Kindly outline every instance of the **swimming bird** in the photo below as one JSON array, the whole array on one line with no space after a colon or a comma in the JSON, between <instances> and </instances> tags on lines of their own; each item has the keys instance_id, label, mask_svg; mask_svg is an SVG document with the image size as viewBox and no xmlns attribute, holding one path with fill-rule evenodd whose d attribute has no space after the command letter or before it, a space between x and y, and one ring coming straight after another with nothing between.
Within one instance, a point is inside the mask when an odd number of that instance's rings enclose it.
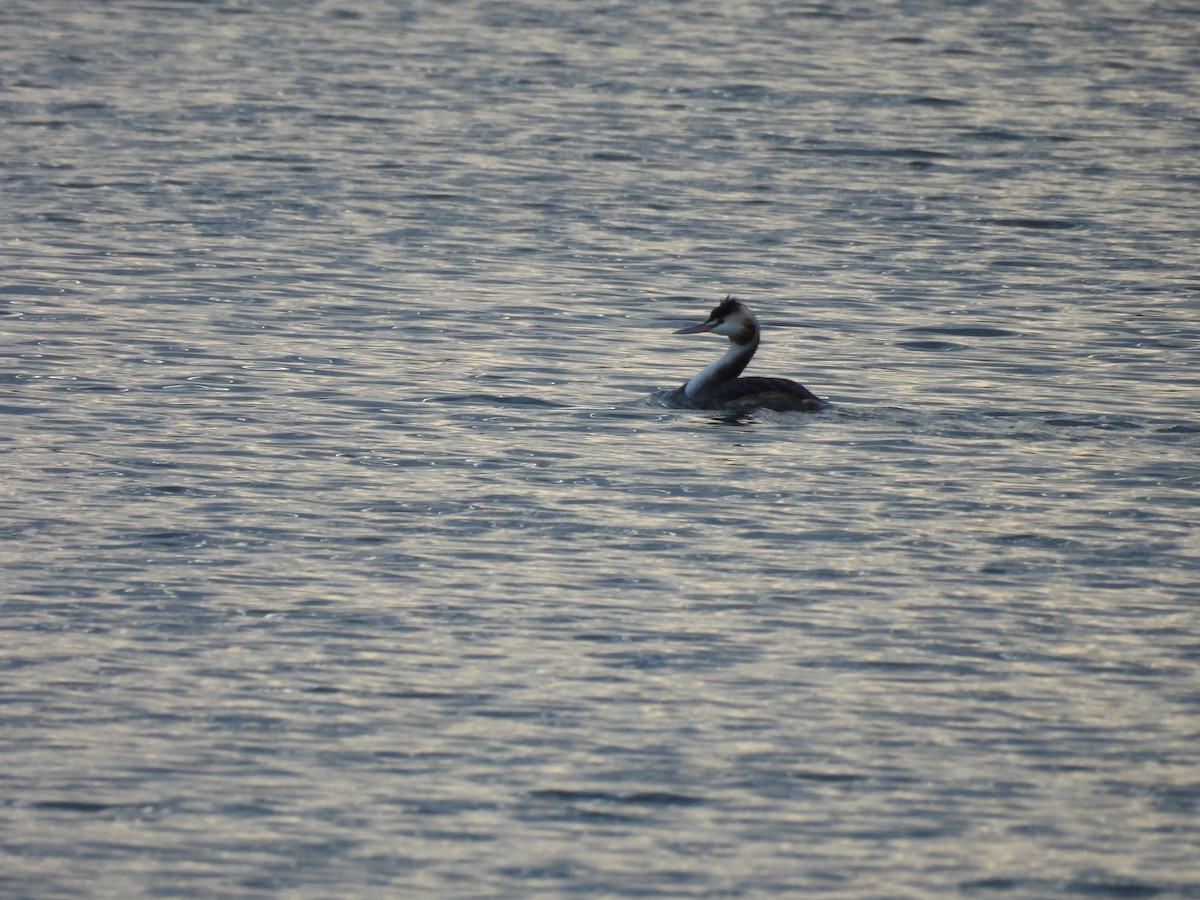
<instances>
[{"instance_id":1,"label":"swimming bird","mask_svg":"<svg viewBox=\"0 0 1200 900\"><path fill-rule=\"evenodd\" d=\"M760 329L757 319L743 301L727 296L711 313L705 323L676 330L675 334L713 333L729 337L730 347L722 356L699 372L674 393L689 406L738 412L760 409L779 411L813 411L821 408L821 400L801 384L785 378L759 377L739 377L751 361L760 343Z\"/></svg>"}]
</instances>

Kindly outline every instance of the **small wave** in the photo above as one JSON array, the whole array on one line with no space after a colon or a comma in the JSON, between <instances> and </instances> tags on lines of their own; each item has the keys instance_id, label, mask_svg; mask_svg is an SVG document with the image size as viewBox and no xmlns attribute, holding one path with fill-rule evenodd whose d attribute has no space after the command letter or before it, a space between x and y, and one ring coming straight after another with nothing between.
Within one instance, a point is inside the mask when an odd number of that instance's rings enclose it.
<instances>
[{"instance_id":1,"label":"small wave","mask_svg":"<svg viewBox=\"0 0 1200 900\"><path fill-rule=\"evenodd\" d=\"M1113 431L1124 430L1133 430L1142 429L1142 425L1123 419L1114 419L1108 416L1098 415L1087 417L1060 417L1045 420L1045 424L1052 427L1071 428L1090 428Z\"/></svg>"},{"instance_id":2,"label":"small wave","mask_svg":"<svg viewBox=\"0 0 1200 900\"><path fill-rule=\"evenodd\" d=\"M1003 227L1048 230L1063 230L1079 227L1081 223L1073 220L1027 217L1007 217L987 219L983 223Z\"/></svg>"},{"instance_id":3,"label":"small wave","mask_svg":"<svg viewBox=\"0 0 1200 900\"><path fill-rule=\"evenodd\" d=\"M30 806L35 809L51 811L71 812L89 814L108 812L114 808L113 804L82 801L60 800L35 801Z\"/></svg>"},{"instance_id":4,"label":"small wave","mask_svg":"<svg viewBox=\"0 0 1200 900\"><path fill-rule=\"evenodd\" d=\"M965 337L1018 337L1020 333L1005 329L985 326L958 325L960 326L916 326L903 329L909 333L934 334Z\"/></svg>"},{"instance_id":5,"label":"small wave","mask_svg":"<svg viewBox=\"0 0 1200 900\"><path fill-rule=\"evenodd\" d=\"M906 341L897 343L898 348L912 351L921 352L946 352L957 351L966 349L964 345L947 341Z\"/></svg>"},{"instance_id":6,"label":"small wave","mask_svg":"<svg viewBox=\"0 0 1200 900\"><path fill-rule=\"evenodd\" d=\"M655 791L615 792L599 790L545 789L530 791L529 797L540 800L565 802L569 803L592 802L657 806L689 806L702 804L704 800L697 796L659 790Z\"/></svg>"},{"instance_id":7,"label":"small wave","mask_svg":"<svg viewBox=\"0 0 1200 900\"><path fill-rule=\"evenodd\" d=\"M434 402L451 403L484 404L515 407L559 408L564 408L569 405L540 398L521 395L511 395L480 393L467 393L465 394L453 394L433 395L420 398L420 402L427 403Z\"/></svg>"}]
</instances>

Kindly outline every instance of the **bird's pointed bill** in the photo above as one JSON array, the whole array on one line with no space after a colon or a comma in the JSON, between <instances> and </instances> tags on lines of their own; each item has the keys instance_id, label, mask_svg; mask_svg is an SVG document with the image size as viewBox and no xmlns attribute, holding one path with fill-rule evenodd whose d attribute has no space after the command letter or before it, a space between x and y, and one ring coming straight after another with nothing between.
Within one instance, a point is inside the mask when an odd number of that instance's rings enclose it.
<instances>
[{"instance_id":1,"label":"bird's pointed bill","mask_svg":"<svg viewBox=\"0 0 1200 900\"><path fill-rule=\"evenodd\" d=\"M710 332L717 326L719 320L711 319L698 325L686 327L673 332L675 334L692 334Z\"/></svg>"}]
</instances>

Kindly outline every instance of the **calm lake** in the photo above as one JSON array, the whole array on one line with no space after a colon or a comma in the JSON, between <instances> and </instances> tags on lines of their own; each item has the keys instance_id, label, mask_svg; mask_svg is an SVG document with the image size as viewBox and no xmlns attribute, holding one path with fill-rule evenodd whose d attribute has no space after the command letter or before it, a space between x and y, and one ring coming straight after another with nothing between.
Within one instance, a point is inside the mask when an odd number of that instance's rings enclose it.
<instances>
[{"instance_id":1,"label":"calm lake","mask_svg":"<svg viewBox=\"0 0 1200 900\"><path fill-rule=\"evenodd\" d=\"M0 895L13 898L448 897L1200 898L1200 22L1191 3L1171 2L514 2L13 0L0 9L0 574ZM674 336L732 293L759 315L765 341L748 374L796 378L829 402L821 412L736 415L668 408L660 398L725 350L714 335Z\"/></svg>"}]
</instances>

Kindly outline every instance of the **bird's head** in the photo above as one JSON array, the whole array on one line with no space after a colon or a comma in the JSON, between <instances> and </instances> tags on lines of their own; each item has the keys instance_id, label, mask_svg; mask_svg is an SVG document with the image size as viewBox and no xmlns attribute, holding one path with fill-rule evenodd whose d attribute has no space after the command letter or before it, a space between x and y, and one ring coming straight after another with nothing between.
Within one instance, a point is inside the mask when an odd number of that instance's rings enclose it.
<instances>
[{"instance_id":1,"label":"bird's head","mask_svg":"<svg viewBox=\"0 0 1200 900\"><path fill-rule=\"evenodd\" d=\"M741 301L727 296L720 304L713 309L705 322L677 330L674 334L714 333L729 337L733 342L742 343L753 338L758 329L757 321L748 308Z\"/></svg>"}]
</instances>

